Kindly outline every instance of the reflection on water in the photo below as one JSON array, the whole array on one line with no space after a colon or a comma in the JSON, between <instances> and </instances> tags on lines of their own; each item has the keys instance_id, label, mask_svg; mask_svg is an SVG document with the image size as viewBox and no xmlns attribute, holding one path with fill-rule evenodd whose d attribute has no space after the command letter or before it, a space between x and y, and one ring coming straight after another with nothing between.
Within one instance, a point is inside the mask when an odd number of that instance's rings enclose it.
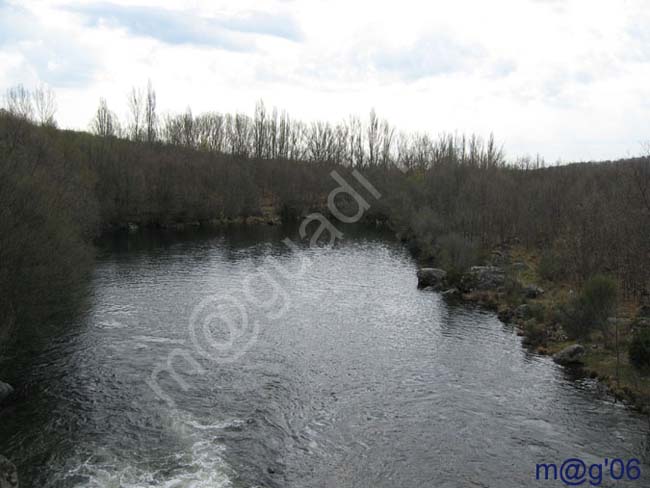
<instances>
[{"instance_id":1,"label":"reflection on water","mask_svg":"<svg viewBox=\"0 0 650 488\"><path fill-rule=\"evenodd\" d=\"M67 313L38 325L40 340L22 340L12 356L3 359L0 376L20 387L19 399L1 413L0 450L19 464L22 486L57 487L145 487L292 486L299 487L534 486L535 464L579 457L590 463L610 458L648 458L648 422L601 396L593 381L574 381L548 359L527 353L512 330L500 323L494 315L467 306L446 304L437 294L416 290L415 265L401 245L376 232L356 231L336 249L289 250L281 241L291 228L232 228L227 233L185 234L143 233L119 236L104 242L86 301L69 308ZM288 269L297 269L306 255L312 262L306 274L289 279L278 275L289 311L275 318L258 306L248 303L249 318L260 321L260 333L250 350L234 363L216 363L193 353L205 373L183 376L190 388L185 392L167 375L160 380L179 408L173 409L159 399L145 382L153 370L175 349L194 351L188 337L188 320L204 297L242 294L245 281L264 267L269 256ZM264 283L257 283L259 293L264 293ZM179 371L190 370L181 360Z\"/></svg>"}]
</instances>

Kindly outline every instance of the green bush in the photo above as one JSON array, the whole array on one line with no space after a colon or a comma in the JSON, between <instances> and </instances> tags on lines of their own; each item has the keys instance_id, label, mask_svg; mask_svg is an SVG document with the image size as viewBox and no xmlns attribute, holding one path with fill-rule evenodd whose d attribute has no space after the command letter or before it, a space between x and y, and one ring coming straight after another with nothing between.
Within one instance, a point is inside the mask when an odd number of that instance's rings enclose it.
<instances>
[{"instance_id":1,"label":"green bush","mask_svg":"<svg viewBox=\"0 0 650 488\"><path fill-rule=\"evenodd\" d=\"M645 327L636 331L629 346L629 360L632 365L639 370L646 372L650 371L650 329Z\"/></svg>"},{"instance_id":2,"label":"green bush","mask_svg":"<svg viewBox=\"0 0 650 488\"><path fill-rule=\"evenodd\" d=\"M609 277L602 275L596 275L587 281L578 295L562 307L563 315L562 325L571 338L586 338L596 329L600 329L606 332L607 319L615 310L617 298L617 286L616 281Z\"/></svg>"}]
</instances>

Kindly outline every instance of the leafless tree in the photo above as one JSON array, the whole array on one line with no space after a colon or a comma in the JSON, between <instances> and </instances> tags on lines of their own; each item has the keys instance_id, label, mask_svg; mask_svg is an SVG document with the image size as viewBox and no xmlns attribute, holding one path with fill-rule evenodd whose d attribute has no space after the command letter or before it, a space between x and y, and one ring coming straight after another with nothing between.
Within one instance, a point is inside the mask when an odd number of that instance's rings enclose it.
<instances>
[{"instance_id":1,"label":"leafless tree","mask_svg":"<svg viewBox=\"0 0 650 488\"><path fill-rule=\"evenodd\" d=\"M157 139L158 133L158 119L156 109L156 105L157 101L155 92L152 85L151 80L148 80L144 112L145 134L146 141L149 143L153 143Z\"/></svg>"},{"instance_id":2,"label":"leafless tree","mask_svg":"<svg viewBox=\"0 0 650 488\"><path fill-rule=\"evenodd\" d=\"M368 165L373 166L377 164L379 157L380 143L379 139L380 135L379 128L379 120L374 109L372 109L370 113L368 126L367 129L368 157Z\"/></svg>"},{"instance_id":3,"label":"leafless tree","mask_svg":"<svg viewBox=\"0 0 650 488\"><path fill-rule=\"evenodd\" d=\"M267 118L266 109L263 101L261 100L256 103L253 126L253 157L260 159L264 157L264 152L266 144L267 126Z\"/></svg>"},{"instance_id":4,"label":"leafless tree","mask_svg":"<svg viewBox=\"0 0 650 488\"><path fill-rule=\"evenodd\" d=\"M35 109L38 122L44 126L56 127L56 123L55 116L57 108L55 93L54 95L52 88L42 85L34 90L33 96Z\"/></svg>"},{"instance_id":5,"label":"leafless tree","mask_svg":"<svg viewBox=\"0 0 650 488\"><path fill-rule=\"evenodd\" d=\"M34 108L32 102L32 97L29 91L22 85L17 85L7 90L6 97L7 110L14 116L27 120L33 120L34 116Z\"/></svg>"},{"instance_id":6,"label":"leafless tree","mask_svg":"<svg viewBox=\"0 0 650 488\"><path fill-rule=\"evenodd\" d=\"M145 106L142 91L134 86L128 94L128 100L129 120L128 131L130 139L134 141L139 141L143 140L144 132L144 124L146 116L144 112Z\"/></svg>"},{"instance_id":7,"label":"leafless tree","mask_svg":"<svg viewBox=\"0 0 650 488\"><path fill-rule=\"evenodd\" d=\"M120 134L119 122L116 116L109 108L105 99L101 98L94 118L91 123L91 129L93 133L102 137L112 137Z\"/></svg>"}]
</instances>

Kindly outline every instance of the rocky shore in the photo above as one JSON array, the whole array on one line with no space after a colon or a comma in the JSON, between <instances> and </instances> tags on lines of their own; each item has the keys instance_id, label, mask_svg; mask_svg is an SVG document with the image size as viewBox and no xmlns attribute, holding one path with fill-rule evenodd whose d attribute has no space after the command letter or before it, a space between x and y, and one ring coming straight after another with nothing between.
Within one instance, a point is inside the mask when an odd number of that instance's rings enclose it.
<instances>
[{"instance_id":1,"label":"rocky shore","mask_svg":"<svg viewBox=\"0 0 650 488\"><path fill-rule=\"evenodd\" d=\"M637 327L650 327L650 308L649 304L623 303L619 305L616 316L608 319L608 327L616 331L616 347L601 337L590 337L573 341L557 318L566 301L575 295L577 286L570 283L553 283L542 280L537 272L536 256L528 250L516 247L494 251L483 265L471 267L461 274L448 272L444 269L424 267L417 271L418 287L439 292L447 298L470 302L495 312L501 321L515 328L517 335L522 336L522 344L534 353L551 356L556 363L571 368L583 376L598 379L613 397L644 413L650 413L650 378L634 369L628 360L625 347Z\"/></svg>"}]
</instances>

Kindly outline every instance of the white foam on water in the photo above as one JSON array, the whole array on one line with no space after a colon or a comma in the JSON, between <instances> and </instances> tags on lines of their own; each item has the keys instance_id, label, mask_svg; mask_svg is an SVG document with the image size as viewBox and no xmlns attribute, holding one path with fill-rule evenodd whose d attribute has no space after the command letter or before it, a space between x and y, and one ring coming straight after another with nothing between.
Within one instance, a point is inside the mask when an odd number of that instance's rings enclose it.
<instances>
[{"instance_id":1,"label":"white foam on water","mask_svg":"<svg viewBox=\"0 0 650 488\"><path fill-rule=\"evenodd\" d=\"M169 459L169 465L156 470L147 469L139 466L127 465L122 461L110 461L110 453L96 453L104 462L92 462L91 458L68 471L65 478L82 477L87 479L83 482L75 486L79 488L148 488L156 487L167 488L227 488L233 486L228 473L232 471L222 457L225 447L216 443L209 431L216 431L242 423L238 420L225 421L203 424L187 414L183 414L175 411L168 418L169 422L165 427L179 436L181 444L188 446ZM153 460L152 464L161 464L159 460Z\"/></svg>"},{"instance_id":2,"label":"white foam on water","mask_svg":"<svg viewBox=\"0 0 650 488\"><path fill-rule=\"evenodd\" d=\"M113 319L114 320L108 319L110 320L103 320L96 323L97 327L103 329L121 329L126 328L129 326L127 324Z\"/></svg>"}]
</instances>

